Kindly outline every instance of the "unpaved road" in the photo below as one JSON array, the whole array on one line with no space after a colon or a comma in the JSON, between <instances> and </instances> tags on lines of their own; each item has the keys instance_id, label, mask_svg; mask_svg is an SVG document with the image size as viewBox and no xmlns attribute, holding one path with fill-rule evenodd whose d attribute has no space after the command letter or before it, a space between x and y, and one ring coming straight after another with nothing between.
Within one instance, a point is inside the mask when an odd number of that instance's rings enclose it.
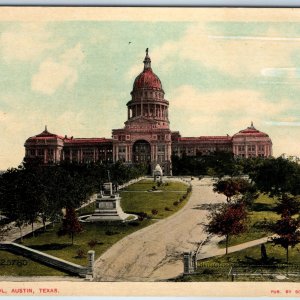
<instances>
[{"instance_id":1,"label":"unpaved road","mask_svg":"<svg viewBox=\"0 0 300 300\"><path fill-rule=\"evenodd\" d=\"M96 261L95 266L95 281L155 281L168 279L179 275L183 271L182 252L195 250L200 241L206 239L207 235L204 231L200 223L205 222L207 213L201 206L205 204L217 203L225 201L225 197L212 191L212 182L209 178L200 180L196 179L192 181L193 190L191 196L185 207L175 214L148 227L134 233L126 237L115 244Z\"/></svg>"}]
</instances>

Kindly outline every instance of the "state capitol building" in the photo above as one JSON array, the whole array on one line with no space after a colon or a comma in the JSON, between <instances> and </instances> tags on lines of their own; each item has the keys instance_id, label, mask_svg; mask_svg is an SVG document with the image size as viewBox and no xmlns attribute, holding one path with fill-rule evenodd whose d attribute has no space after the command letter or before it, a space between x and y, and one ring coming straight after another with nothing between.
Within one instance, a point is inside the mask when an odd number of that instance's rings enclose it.
<instances>
[{"instance_id":1,"label":"state capitol building","mask_svg":"<svg viewBox=\"0 0 300 300\"><path fill-rule=\"evenodd\" d=\"M156 164L160 164L166 175L172 174L171 156L176 155L181 157L184 153L188 156L195 156L208 155L218 151L232 152L235 157L268 157L272 155L272 141L268 135L256 129L253 124L245 129L240 131L232 136L214 136L182 137L179 131L171 131L168 112L169 102L165 97L165 93L159 78L153 71L151 67L151 61L147 48L144 62L144 69L135 79L131 93L131 100L126 104L128 115L124 127L112 130L112 138L76 138L58 135L49 132L46 127L43 132L27 139L25 143L25 160L39 159L43 164L56 164L64 161L80 163L101 162L114 162L121 161L128 164L142 163L151 166L151 170L155 169Z\"/></svg>"}]
</instances>

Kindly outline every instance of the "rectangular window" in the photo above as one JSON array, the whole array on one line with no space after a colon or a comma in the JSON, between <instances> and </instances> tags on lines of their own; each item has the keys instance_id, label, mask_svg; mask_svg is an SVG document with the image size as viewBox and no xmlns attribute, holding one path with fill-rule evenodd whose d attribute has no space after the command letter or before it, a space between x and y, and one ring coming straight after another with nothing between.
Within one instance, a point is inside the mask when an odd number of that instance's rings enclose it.
<instances>
[{"instance_id":1,"label":"rectangular window","mask_svg":"<svg viewBox=\"0 0 300 300\"><path fill-rule=\"evenodd\" d=\"M119 153L125 153L126 151L126 150L125 146L119 146Z\"/></svg>"},{"instance_id":2,"label":"rectangular window","mask_svg":"<svg viewBox=\"0 0 300 300\"><path fill-rule=\"evenodd\" d=\"M158 145L157 150L159 152L164 152L165 150L165 145Z\"/></svg>"}]
</instances>

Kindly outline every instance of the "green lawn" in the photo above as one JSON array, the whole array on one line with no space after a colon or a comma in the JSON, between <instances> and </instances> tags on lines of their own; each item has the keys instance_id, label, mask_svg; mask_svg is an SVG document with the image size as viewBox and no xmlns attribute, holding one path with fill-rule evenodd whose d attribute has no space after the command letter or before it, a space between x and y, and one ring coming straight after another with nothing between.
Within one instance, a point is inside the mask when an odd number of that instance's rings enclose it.
<instances>
[{"instance_id":1,"label":"green lawn","mask_svg":"<svg viewBox=\"0 0 300 300\"><path fill-rule=\"evenodd\" d=\"M151 189L152 189L153 186L157 186L157 184L152 180L141 180L139 182L129 186L122 190L125 191L147 191ZM166 181L161 186L157 187L158 190L167 191L186 191L187 187L187 185L181 182L173 181L174 182Z\"/></svg>"},{"instance_id":2,"label":"green lawn","mask_svg":"<svg viewBox=\"0 0 300 300\"><path fill-rule=\"evenodd\" d=\"M59 228L59 224L53 228L49 228L46 233L42 232L35 237L34 238L30 237L24 239L24 245L47 253L60 258L82 265L87 265L87 257L78 257L78 250L82 250L86 254L88 250L92 249L95 250L96 258L106 251L110 247L119 240L131 233L137 230L146 227L154 222L150 220L144 220L141 222L123 223L119 224L111 223L83 223L83 231L79 234L75 236L73 245L71 245L71 239L67 236L58 237L57 232ZM97 244L92 248L87 244L92 240L96 240Z\"/></svg>"},{"instance_id":3,"label":"green lawn","mask_svg":"<svg viewBox=\"0 0 300 300\"><path fill-rule=\"evenodd\" d=\"M253 210L249 214L247 224L247 231L244 233L237 236L232 236L229 241L229 246L233 246L239 244L249 241L265 237L272 234L268 227L269 224L278 220L280 216L271 210L274 208L275 203L275 199L267 197L266 195L261 194L258 199L256 199L253 206ZM218 245L222 248L225 248L225 241L221 241Z\"/></svg>"},{"instance_id":4,"label":"green lawn","mask_svg":"<svg viewBox=\"0 0 300 300\"><path fill-rule=\"evenodd\" d=\"M241 251L218 257L198 261L198 265L197 274L185 276L177 279L179 281L231 281L232 277L228 275L231 268L233 266L238 275L233 279L236 281L283 281L275 277L277 274L286 275L287 269L285 264L286 262L286 253L284 249L277 245L270 243L265 244L268 257L268 262L261 262L261 245L253 247ZM294 248L289 250L289 272L300 272L300 267L294 266L300 263L300 258L299 256L300 246ZM287 276L288 278L284 281L294 281L299 282L299 277ZM249 275L256 273L260 274L262 271L267 275Z\"/></svg>"},{"instance_id":5,"label":"green lawn","mask_svg":"<svg viewBox=\"0 0 300 300\"><path fill-rule=\"evenodd\" d=\"M20 255L13 254L4 250L0 250L0 257L1 267L0 275L3 276L61 276L67 276L67 274L52 268L39 263L35 262Z\"/></svg>"},{"instance_id":6,"label":"green lawn","mask_svg":"<svg viewBox=\"0 0 300 300\"><path fill-rule=\"evenodd\" d=\"M179 182L169 182L166 186L165 184L160 187L161 192L148 192L147 190L151 189L153 185L155 185L153 181L145 180L129 186L126 190L121 192L121 205L125 212L138 213L144 212L148 214L148 219L126 223L83 223L83 231L74 237L74 245L71 245L71 239L67 236L58 237L57 232L59 228L59 224L48 226L47 231L40 230L35 237L28 236L24 238L24 245L47 253L60 258L82 265L87 265L87 258L78 256L79 251L85 254L92 248L87 243L93 240L98 242L92 249L95 251L97 258L116 242L135 231L150 225L154 222L152 219L159 219L167 217L182 208L187 201L188 197L179 201L186 192L188 186ZM44 266L36 267L39 263L32 263L22 270L14 268L6 267L6 275L15 275L16 270L20 272L18 275L58 275L63 273ZM81 215L94 212L95 202L77 211ZM15 257L14 255L4 251L0 252L6 257ZM151 209L155 209L159 212L153 215ZM175 201L177 205L173 204ZM50 273L48 269L52 270Z\"/></svg>"},{"instance_id":7,"label":"green lawn","mask_svg":"<svg viewBox=\"0 0 300 300\"><path fill-rule=\"evenodd\" d=\"M127 213L136 213L138 214L142 212L147 213L148 216L154 219L158 219L165 218L181 209L185 204L188 198L188 197L176 205L173 203L177 201L187 192L188 185L181 182L169 182L157 188L160 191L149 192L156 184L151 180L143 180L130 186L120 192L122 209ZM80 215L88 214L93 212L95 208L95 203L91 203L91 204L79 210ZM153 209L159 212L155 215L151 214Z\"/></svg>"}]
</instances>

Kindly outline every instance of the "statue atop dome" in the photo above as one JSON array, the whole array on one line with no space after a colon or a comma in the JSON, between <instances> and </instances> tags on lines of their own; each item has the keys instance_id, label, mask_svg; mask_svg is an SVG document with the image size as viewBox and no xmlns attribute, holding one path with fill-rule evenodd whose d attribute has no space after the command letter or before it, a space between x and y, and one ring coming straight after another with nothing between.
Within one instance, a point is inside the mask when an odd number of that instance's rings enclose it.
<instances>
[{"instance_id":1,"label":"statue atop dome","mask_svg":"<svg viewBox=\"0 0 300 300\"><path fill-rule=\"evenodd\" d=\"M149 48L146 48L146 55L144 61L143 60L144 66L144 71L147 69L151 69L151 60L148 53L149 52Z\"/></svg>"}]
</instances>

